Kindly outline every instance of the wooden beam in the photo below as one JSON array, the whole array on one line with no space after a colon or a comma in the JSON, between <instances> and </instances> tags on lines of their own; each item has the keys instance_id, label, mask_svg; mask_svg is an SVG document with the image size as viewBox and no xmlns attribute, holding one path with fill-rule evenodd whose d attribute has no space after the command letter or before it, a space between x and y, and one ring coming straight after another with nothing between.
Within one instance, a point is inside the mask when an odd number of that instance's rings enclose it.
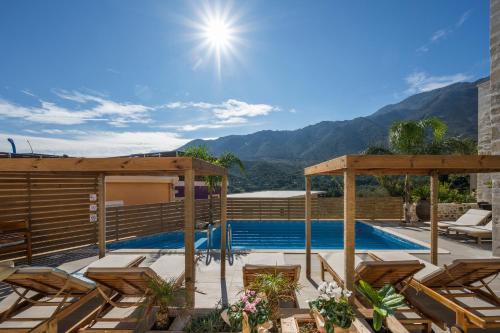
<instances>
[{"instance_id":1,"label":"wooden beam","mask_svg":"<svg viewBox=\"0 0 500 333\"><path fill-rule=\"evenodd\" d=\"M98 221L97 219L98 226L98 235L99 257L101 258L105 256L106 252L106 206L105 208L106 197L105 174L98 174Z\"/></svg>"},{"instance_id":2,"label":"wooden beam","mask_svg":"<svg viewBox=\"0 0 500 333\"><path fill-rule=\"evenodd\" d=\"M430 179L431 201L431 209L430 213L431 223L431 263L437 266L438 262L438 205L439 199L438 195L439 189L439 180L437 172L433 172Z\"/></svg>"},{"instance_id":3,"label":"wooden beam","mask_svg":"<svg viewBox=\"0 0 500 333\"><path fill-rule=\"evenodd\" d=\"M345 263L344 267L345 285L347 289L354 290L355 266L355 198L355 173L349 170L344 172L344 257Z\"/></svg>"},{"instance_id":4,"label":"wooden beam","mask_svg":"<svg viewBox=\"0 0 500 333\"><path fill-rule=\"evenodd\" d=\"M346 160L347 156L344 156L320 163L319 164L304 168L304 172L305 176L322 174L337 170L342 170L346 168Z\"/></svg>"},{"instance_id":5,"label":"wooden beam","mask_svg":"<svg viewBox=\"0 0 500 333\"><path fill-rule=\"evenodd\" d=\"M305 180L305 186L306 190L305 201L305 224L306 246L306 273L307 277L311 277L311 227L312 209L311 186L311 177L306 175Z\"/></svg>"},{"instance_id":6,"label":"wooden beam","mask_svg":"<svg viewBox=\"0 0 500 333\"><path fill-rule=\"evenodd\" d=\"M221 176L227 173L226 169L191 157L113 157L109 158L4 158L0 159L0 172L94 172L112 174L125 174L134 173L149 174L164 173L168 174L183 175L184 170L195 169L199 175L217 175Z\"/></svg>"},{"instance_id":7,"label":"wooden beam","mask_svg":"<svg viewBox=\"0 0 500 333\"><path fill-rule=\"evenodd\" d=\"M221 199L220 203L221 205L220 209L221 227L221 240L220 249L221 249L220 253L221 259L220 257L221 263L221 278L225 279L226 269L226 245L227 223L227 189L228 183L227 176L223 176L221 186Z\"/></svg>"},{"instance_id":8,"label":"wooden beam","mask_svg":"<svg viewBox=\"0 0 500 333\"><path fill-rule=\"evenodd\" d=\"M194 181L195 175L193 170L186 170L184 174L184 210L185 254L185 276L186 298L188 308L194 308L195 304L195 273L196 269L195 264L195 249L194 245L195 239L195 196Z\"/></svg>"},{"instance_id":9,"label":"wooden beam","mask_svg":"<svg viewBox=\"0 0 500 333\"><path fill-rule=\"evenodd\" d=\"M432 171L437 170L440 174L459 173L487 173L500 171L500 155L347 155L341 157L317 164L304 169L305 175L332 174L338 174L349 169L355 170L356 174L377 175L382 174L391 175L404 174L429 175Z\"/></svg>"}]
</instances>

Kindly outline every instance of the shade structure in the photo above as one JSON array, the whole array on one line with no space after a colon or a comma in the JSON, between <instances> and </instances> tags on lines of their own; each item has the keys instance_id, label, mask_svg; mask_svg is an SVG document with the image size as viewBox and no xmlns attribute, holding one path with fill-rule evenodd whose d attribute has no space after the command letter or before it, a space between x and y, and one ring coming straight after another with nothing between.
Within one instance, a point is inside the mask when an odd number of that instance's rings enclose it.
<instances>
[{"instance_id":1,"label":"shade structure","mask_svg":"<svg viewBox=\"0 0 500 333\"><path fill-rule=\"evenodd\" d=\"M342 175L344 179L344 242L346 287L352 290L354 277L355 229L355 219L356 215L355 202L355 176L360 175L430 175L431 201L431 260L433 264L437 264L438 244L438 230L437 226L438 220L438 176L455 173L483 173L500 172L500 156L494 155L367 155L346 155L304 168L304 173L306 180L306 210L305 214L306 236L306 271L309 276L311 269L311 235L310 231L311 217L310 209L311 205L310 186L310 177L321 175Z\"/></svg>"},{"instance_id":2,"label":"shade structure","mask_svg":"<svg viewBox=\"0 0 500 333\"><path fill-rule=\"evenodd\" d=\"M24 173L35 174L39 173L50 174L55 176L63 174L92 174L98 176L97 197L98 207L97 222L99 253L101 257L106 254L105 176L112 175L172 175L184 177L185 183L184 214L185 250L185 281L187 292L187 302L189 306L194 307L195 278L195 249L194 245L195 219L195 211L194 182L196 176L220 176L227 187L227 169L192 157L120 157L98 158L46 157L42 158L21 157L17 158L0 158L0 173ZM227 191L221 191L221 202L225 203ZM225 260L221 260L221 273L225 271ZM221 216L221 223L225 226L225 211ZM225 251L225 241L221 246L221 251ZM225 204L221 208L225 209Z\"/></svg>"}]
</instances>

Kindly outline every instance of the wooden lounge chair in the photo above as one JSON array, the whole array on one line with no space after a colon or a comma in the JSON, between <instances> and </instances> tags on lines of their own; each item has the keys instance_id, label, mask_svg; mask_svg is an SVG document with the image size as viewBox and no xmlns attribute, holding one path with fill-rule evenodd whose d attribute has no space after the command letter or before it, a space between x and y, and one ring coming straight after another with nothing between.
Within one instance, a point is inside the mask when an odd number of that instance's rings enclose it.
<instances>
[{"instance_id":1,"label":"wooden lounge chair","mask_svg":"<svg viewBox=\"0 0 500 333\"><path fill-rule=\"evenodd\" d=\"M140 331L142 330L149 329L151 317L145 318L139 313L139 303L147 293L151 279L162 279L166 281L174 280L179 286L183 283L184 277L184 270L185 260L183 255L164 255L157 260L151 265L147 267L117 268L91 268L86 271L85 276L97 283L97 289L104 299L104 301L96 312L94 316L84 323L79 330L79 332L97 332L101 333L116 332L123 333Z\"/></svg>"},{"instance_id":2,"label":"wooden lounge chair","mask_svg":"<svg viewBox=\"0 0 500 333\"><path fill-rule=\"evenodd\" d=\"M243 283L245 290L249 287L255 278L258 274L275 273L280 273L293 282L298 282L300 278L301 265L256 265L246 264L243 268ZM299 306L296 293L290 295L291 302L293 307L297 307Z\"/></svg>"},{"instance_id":3,"label":"wooden lounge chair","mask_svg":"<svg viewBox=\"0 0 500 333\"><path fill-rule=\"evenodd\" d=\"M425 266L416 260L402 260L387 262L364 260L361 256L355 255L355 283L361 280L368 282L371 286L378 289L389 283L395 286L410 278ZM425 316L419 309L414 307L412 303L408 302L407 306L402 308L397 311L394 317L388 318L387 324L393 327L392 330L397 331L401 329L401 323L407 330L421 330L425 332L431 332L432 325L432 321ZM318 253L321 265L321 277L324 281L324 273L328 272L339 285L343 286L345 278L344 273L344 253ZM362 297L356 293L355 302L360 313L370 320L372 315L372 310Z\"/></svg>"},{"instance_id":4,"label":"wooden lounge chair","mask_svg":"<svg viewBox=\"0 0 500 333\"><path fill-rule=\"evenodd\" d=\"M468 211L455 221L442 221L438 222L438 230L448 233L450 227L477 226L487 222L485 221L491 217L491 211L479 209L469 209ZM432 222L426 222L424 223L430 225Z\"/></svg>"},{"instance_id":5,"label":"wooden lounge chair","mask_svg":"<svg viewBox=\"0 0 500 333\"><path fill-rule=\"evenodd\" d=\"M31 231L30 224L28 218L24 221L20 222L0 222L0 254L5 253L11 253L16 251L23 250L26 252L26 256L28 263L31 263L32 257Z\"/></svg>"},{"instance_id":6,"label":"wooden lounge chair","mask_svg":"<svg viewBox=\"0 0 500 333\"><path fill-rule=\"evenodd\" d=\"M425 269L406 282L419 293L423 293L431 299L455 313L455 326L466 333L469 328L477 327L482 329L491 328L500 328L500 300L489 286L489 282L500 273L500 259L496 258L474 259L456 259L451 264L441 268L419 259L407 253L400 252L396 253L378 252L370 252L371 257L381 260L389 260L396 257L401 258L414 258L425 264Z\"/></svg>"},{"instance_id":7,"label":"wooden lounge chair","mask_svg":"<svg viewBox=\"0 0 500 333\"><path fill-rule=\"evenodd\" d=\"M449 233L454 232L458 235L461 234L465 234L465 235L476 239L476 244L481 244L483 239L492 239L492 220L484 226L476 226L464 227L466 226L458 227L449 227Z\"/></svg>"},{"instance_id":8,"label":"wooden lounge chair","mask_svg":"<svg viewBox=\"0 0 500 333\"><path fill-rule=\"evenodd\" d=\"M27 332L66 332L70 330L72 319L68 317L97 298L98 294L94 283L82 277L83 272L90 267L100 267L104 266L119 267L127 267L137 265L143 260L144 256L130 255L110 255L93 263L79 272L72 274L57 268L45 267L29 267L11 268L11 273L6 275L2 282L10 284L15 294L2 301L2 312L0 318L0 332L10 332L14 333Z\"/></svg>"}]
</instances>

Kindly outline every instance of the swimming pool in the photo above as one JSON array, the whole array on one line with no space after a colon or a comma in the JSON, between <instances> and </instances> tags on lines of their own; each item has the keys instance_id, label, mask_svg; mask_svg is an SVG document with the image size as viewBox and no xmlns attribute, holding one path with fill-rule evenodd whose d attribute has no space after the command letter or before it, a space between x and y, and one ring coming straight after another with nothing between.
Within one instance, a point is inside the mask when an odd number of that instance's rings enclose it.
<instances>
[{"instance_id":1,"label":"swimming pool","mask_svg":"<svg viewBox=\"0 0 500 333\"><path fill-rule=\"evenodd\" d=\"M305 232L304 221L258 221L236 220L227 222L231 226L233 237L233 249L240 250L283 249L294 250L303 250L305 246ZM358 221L356 225L356 249L361 250L424 250L429 248ZM140 248L147 249L182 249L184 245L184 232L170 232L112 243L108 245L108 249ZM343 249L343 223L339 221L313 221L311 235L312 249L318 250L335 249ZM200 250L206 249L207 241L206 232L196 231L195 236L195 247ZM220 248L220 228L214 228L213 235L213 248Z\"/></svg>"}]
</instances>

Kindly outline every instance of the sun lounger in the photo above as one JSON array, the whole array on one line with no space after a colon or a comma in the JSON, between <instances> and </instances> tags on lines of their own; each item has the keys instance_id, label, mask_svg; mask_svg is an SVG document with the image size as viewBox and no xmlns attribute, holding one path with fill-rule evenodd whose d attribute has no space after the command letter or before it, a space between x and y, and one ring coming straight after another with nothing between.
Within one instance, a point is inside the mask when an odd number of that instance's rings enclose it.
<instances>
[{"instance_id":1,"label":"sun lounger","mask_svg":"<svg viewBox=\"0 0 500 333\"><path fill-rule=\"evenodd\" d=\"M476 243L481 244L483 239L485 238L490 239L492 238L492 221L489 222L489 223L483 226L478 226L464 227L466 226L458 227L451 227L448 229L449 233L453 231L454 232L458 235L459 234L465 234L465 235L476 239Z\"/></svg>"},{"instance_id":2,"label":"sun lounger","mask_svg":"<svg viewBox=\"0 0 500 333\"><path fill-rule=\"evenodd\" d=\"M386 262L370 260L365 260L359 255L355 255L355 283L361 280L368 282L373 287L378 289L387 284L397 285L414 275L425 266L417 260L401 260ZM389 318L388 325L393 325L400 326L400 322L407 330L419 329L430 333L432 323L420 310L414 307L411 302L407 306L398 310L393 318ZM343 253L318 253L321 265L322 279L324 281L324 273L328 272L337 283L343 286L345 281L344 270L345 265ZM363 299L356 293L356 299L355 303L360 311L366 318L370 318L372 311Z\"/></svg>"},{"instance_id":3,"label":"sun lounger","mask_svg":"<svg viewBox=\"0 0 500 333\"><path fill-rule=\"evenodd\" d=\"M467 226L477 226L483 224L487 219L491 217L491 211L479 209L469 209L468 211L455 221L442 221L438 222L438 229L447 233L450 227ZM430 225L432 222L426 222L424 223Z\"/></svg>"},{"instance_id":4,"label":"sun lounger","mask_svg":"<svg viewBox=\"0 0 500 333\"><path fill-rule=\"evenodd\" d=\"M280 273L293 282L298 282L300 278L301 265L258 265L246 264L243 268L243 283L245 290L249 287L255 278L258 274L275 273ZM294 294L289 295L293 304L291 305L294 307L298 307L298 303L297 296L294 291Z\"/></svg>"},{"instance_id":5,"label":"sun lounger","mask_svg":"<svg viewBox=\"0 0 500 333\"><path fill-rule=\"evenodd\" d=\"M456 319L455 325L465 332L472 327L485 328L500 328L500 301L498 297L488 285L500 272L500 258L486 258L484 259L456 259L451 264L441 268L425 262L426 268L425 274L417 275L407 282L411 286L418 292L424 294L455 313ZM416 258L410 254L401 252L391 253L379 251L370 253L371 257L381 260L391 260L395 258L405 259Z\"/></svg>"},{"instance_id":6,"label":"sun lounger","mask_svg":"<svg viewBox=\"0 0 500 333\"><path fill-rule=\"evenodd\" d=\"M94 282L82 278L81 274L86 268L79 272L72 274L57 268L45 267L15 267L10 269L10 274L5 274L3 282L11 285L14 293L2 301L0 306L3 310L0 317L0 332L58 332L58 326L69 327L66 318L74 312L98 297ZM127 267L138 265L144 258L143 256L131 255L110 255L93 263L88 267L100 267L104 266L117 267Z\"/></svg>"},{"instance_id":7,"label":"sun lounger","mask_svg":"<svg viewBox=\"0 0 500 333\"><path fill-rule=\"evenodd\" d=\"M89 268L84 275L97 283L97 289L104 299L104 301L94 317L83 325L78 332L111 332L116 331L121 333L130 332L134 332L140 327L149 328L151 318L145 318L139 314L139 303L143 297L147 294L151 279L161 279L167 281L173 281L179 286L183 283L185 259L183 255L164 255L147 267L117 268Z\"/></svg>"}]
</instances>

